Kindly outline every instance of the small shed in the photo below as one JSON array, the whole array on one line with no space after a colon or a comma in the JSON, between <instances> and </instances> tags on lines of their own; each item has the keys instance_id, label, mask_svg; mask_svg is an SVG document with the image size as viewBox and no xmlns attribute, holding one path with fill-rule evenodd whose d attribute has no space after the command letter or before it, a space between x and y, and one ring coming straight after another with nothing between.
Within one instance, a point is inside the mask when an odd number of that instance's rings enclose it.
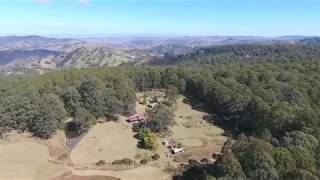
<instances>
[{"instance_id":1,"label":"small shed","mask_svg":"<svg viewBox=\"0 0 320 180\"><path fill-rule=\"evenodd\" d=\"M127 122L132 123L130 122L144 121L145 119L143 115L138 114L134 114L134 115L129 116L127 120Z\"/></svg>"}]
</instances>

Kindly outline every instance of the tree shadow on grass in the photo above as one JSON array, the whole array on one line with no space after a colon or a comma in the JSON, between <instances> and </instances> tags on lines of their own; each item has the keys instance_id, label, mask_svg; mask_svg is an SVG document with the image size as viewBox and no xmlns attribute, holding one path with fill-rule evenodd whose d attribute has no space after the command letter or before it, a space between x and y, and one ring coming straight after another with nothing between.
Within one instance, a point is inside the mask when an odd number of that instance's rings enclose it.
<instances>
[{"instance_id":1,"label":"tree shadow on grass","mask_svg":"<svg viewBox=\"0 0 320 180\"><path fill-rule=\"evenodd\" d=\"M64 131L67 138L70 139L76 138L81 136L84 133L81 133L77 132L76 127L74 122L69 122L65 123Z\"/></svg>"},{"instance_id":2,"label":"tree shadow on grass","mask_svg":"<svg viewBox=\"0 0 320 180\"><path fill-rule=\"evenodd\" d=\"M191 97L188 97L183 99L183 103L190 105L194 110L201 111L207 113L201 118L206 121L212 125L215 126L222 128L224 131L223 136L234 137L236 137L237 133L234 130L234 124L230 123L232 121L226 117L216 114L208 109L203 102Z\"/></svg>"}]
</instances>

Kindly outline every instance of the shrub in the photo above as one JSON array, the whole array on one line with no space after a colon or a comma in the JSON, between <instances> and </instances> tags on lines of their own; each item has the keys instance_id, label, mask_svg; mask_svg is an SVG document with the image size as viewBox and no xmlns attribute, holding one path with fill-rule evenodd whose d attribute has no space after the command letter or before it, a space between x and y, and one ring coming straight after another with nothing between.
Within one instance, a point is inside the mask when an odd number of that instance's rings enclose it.
<instances>
[{"instance_id":1,"label":"shrub","mask_svg":"<svg viewBox=\"0 0 320 180\"><path fill-rule=\"evenodd\" d=\"M148 160L146 159L142 159L140 162L140 164L147 164L148 162Z\"/></svg>"},{"instance_id":2,"label":"shrub","mask_svg":"<svg viewBox=\"0 0 320 180\"><path fill-rule=\"evenodd\" d=\"M139 132L140 129L144 127L139 123L136 124L133 124L132 127L133 132Z\"/></svg>"},{"instance_id":3,"label":"shrub","mask_svg":"<svg viewBox=\"0 0 320 180\"><path fill-rule=\"evenodd\" d=\"M202 158L200 162L206 164L208 164L210 162L207 158L203 158L203 160Z\"/></svg>"},{"instance_id":4,"label":"shrub","mask_svg":"<svg viewBox=\"0 0 320 180\"><path fill-rule=\"evenodd\" d=\"M137 139L139 140L143 140L147 135L148 137L151 132L150 129L146 128L139 128L139 130L137 132Z\"/></svg>"},{"instance_id":5,"label":"shrub","mask_svg":"<svg viewBox=\"0 0 320 180\"><path fill-rule=\"evenodd\" d=\"M121 165L122 163L122 161L120 160L115 160L111 163L114 165Z\"/></svg>"},{"instance_id":6,"label":"shrub","mask_svg":"<svg viewBox=\"0 0 320 180\"><path fill-rule=\"evenodd\" d=\"M107 163L103 160L100 160L97 162L96 163L97 166L102 166L106 164Z\"/></svg>"},{"instance_id":7,"label":"shrub","mask_svg":"<svg viewBox=\"0 0 320 180\"><path fill-rule=\"evenodd\" d=\"M188 161L190 165L196 165L200 163L197 161L197 160L191 159Z\"/></svg>"},{"instance_id":8,"label":"shrub","mask_svg":"<svg viewBox=\"0 0 320 180\"><path fill-rule=\"evenodd\" d=\"M147 137L146 135L142 141L143 148L153 150L153 151L157 150L157 149L159 145L157 142L157 138L155 134L153 133L148 134Z\"/></svg>"},{"instance_id":9,"label":"shrub","mask_svg":"<svg viewBox=\"0 0 320 180\"><path fill-rule=\"evenodd\" d=\"M122 158L122 164L124 164L131 165L135 163L135 161L128 158L124 158L123 160Z\"/></svg>"},{"instance_id":10,"label":"shrub","mask_svg":"<svg viewBox=\"0 0 320 180\"><path fill-rule=\"evenodd\" d=\"M131 165L135 163L135 161L128 158L125 158L121 160L116 160L111 163L114 165Z\"/></svg>"},{"instance_id":11,"label":"shrub","mask_svg":"<svg viewBox=\"0 0 320 180\"><path fill-rule=\"evenodd\" d=\"M152 154L152 159L154 160L158 160L160 157L161 156L157 153L156 152L153 156Z\"/></svg>"},{"instance_id":12,"label":"shrub","mask_svg":"<svg viewBox=\"0 0 320 180\"><path fill-rule=\"evenodd\" d=\"M152 133L149 128L140 128L138 132L135 136L136 138L140 140L138 146L138 147L146 149L149 149L154 151L158 148L159 144L157 142L157 138L156 134Z\"/></svg>"}]
</instances>

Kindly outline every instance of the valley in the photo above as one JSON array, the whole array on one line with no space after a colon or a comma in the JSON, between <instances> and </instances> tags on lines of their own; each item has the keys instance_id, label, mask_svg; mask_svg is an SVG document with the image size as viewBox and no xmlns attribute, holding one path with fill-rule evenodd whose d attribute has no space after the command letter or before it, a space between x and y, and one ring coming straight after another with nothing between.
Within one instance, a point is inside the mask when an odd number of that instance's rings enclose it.
<instances>
[{"instance_id":1,"label":"valley","mask_svg":"<svg viewBox=\"0 0 320 180\"><path fill-rule=\"evenodd\" d=\"M317 20L320 19L320 0L203 0L120 0L0 0L0 180L320 180L320 26Z\"/></svg>"},{"instance_id":2,"label":"valley","mask_svg":"<svg viewBox=\"0 0 320 180\"><path fill-rule=\"evenodd\" d=\"M117 180L141 179L186 180L190 177L256 179L266 176L270 179L283 179L295 176L318 177L319 133L318 129L319 87L320 47L318 38L306 39L290 39L279 42L272 41L244 44L232 44L192 47L185 44L173 45L163 44L159 46L143 42L140 48L116 47L89 42L70 40L59 41L52 39L47 40L47 50L39 50L37 43L28 42L25 47L14 48L11 43L3 46L2 55L5 65L1 65L3 72L0 78L0 151L3 155L0 159L0 179L46 179L55 180L96 179ZM67 43L55 49L56 43ZM282 168L284 162L289 163Z\"/></svg>"},{"instance_id":3,"label":"valley","mask_svg":"<svg viewBox=\"0 0 320 180\"><path fill-rule=\"evenodd\" d=\"M5 36L0 38L0 72L7 74L13 74L31 72L35 72L41 74L56 70L60 70L72 68L83 68L107 66L136 65L166 65L183 64L188 63L190 58L202 52L213 53L211 57L200 57L206 59L202 62L209 63L219 60L219 58L228 59L228 53L234 53L235 59L245 59L258 58L271 60L274 56L278 57L277 51L284 48L289 52L287 56L299 56L295 51L301 51L301 48L309 44L308 40L317 39L310 37L294 37L290 38L278 37L273 38L242 36L229 36L179 37L125 37L91 38L69 39L48 38L39 36ZM270 51L270 54L260 54L255 49L260 49L263 51ZM242 54L241 49L244 48L247 54ZM311 46L310 51L314 51ZM303 56L308 57L308 55Z\"/></svg>"},{"instance_id":4,"label":"valley","mask_svg":"<svg viewBox=\"0 0 320 180\"><path fill-rule=\"evenodd\" d=\"M192 109L191 106L182 102L184 98L182 96L178 99L174 116L176 123L171 129L172 133L169 137L165 138L179 142L185 147L186 151L180 154L173 155L163 145L164 138L158 136L159 149L154 152L138 148L137 147L138 140L134 138L134 134L132 130L132 125L126 122L126 117L122 116L118 121L112 122L98 123L90 129L72 149L66 147L67 138L63 131L58 131L56 135L47 140L38 139L33 137L27 133L12 132L0 141L0 151L3 155L0 162L0 179L45 179L56 180L71 179L78 176L84 179L92 177L111 178L119 178L123 180L148 180L157 179L170 180L172 175L168 168L174 169L179 167L181 163L187 163L192 156L196 161L205 158L211 159L211 155L215 153L219 153L226 139L222 129L210 124L203 119L205 113L201 111ZM147 164L141 164L137 163L143 158L149 157L154 153L160 154L160 160L151 161ZM132 165L113 165L112 162L124 158L129 158L136 162ZM147 106L136 103L136 111L139 113L145 113ZM196 147L203 149L209 148L206 155L201 151L197 152ZM106 164L101 165L96 163L103 160ZM191 119L188 117L194 115ZM141 96L140 92L137 97ZM188 123L193 124L187 126Z\"/></svg>"}]
</instances>

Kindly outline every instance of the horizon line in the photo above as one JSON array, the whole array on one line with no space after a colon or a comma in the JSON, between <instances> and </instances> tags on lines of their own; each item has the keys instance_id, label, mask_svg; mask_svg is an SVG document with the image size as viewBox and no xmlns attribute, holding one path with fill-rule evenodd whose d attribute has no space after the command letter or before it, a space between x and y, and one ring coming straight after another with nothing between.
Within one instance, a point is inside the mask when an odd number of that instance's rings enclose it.
<instances>
[{"instance_id":1,"label":"horizon line","mask_svg":"<svg viewBox=\"0 0 320 180\"><path fill-rule=\"evenodd\" d=\"M172 35L166 34L154 34L150 33L150 34L145 33L137 34L133 33L123 34L71 34L73 33L67 34L45 34L39 33L31 34L25 33L27 34L15 33L14 34L8 33L0 33L0 37L5 37L14 36L19 37L36 36L50 38L61 38L65 37L66 38L115 38L136 37L142 37L173 38L194 37L237 37L268 38L276 38L297 37L320 37L319 35L304 35L294 34L274 35L269 35L271 36L263 35L213 35L215 34L209 35L182 35L184 34L179 35L175 35L171 34Z\"/></svg>"}]
</instances>

